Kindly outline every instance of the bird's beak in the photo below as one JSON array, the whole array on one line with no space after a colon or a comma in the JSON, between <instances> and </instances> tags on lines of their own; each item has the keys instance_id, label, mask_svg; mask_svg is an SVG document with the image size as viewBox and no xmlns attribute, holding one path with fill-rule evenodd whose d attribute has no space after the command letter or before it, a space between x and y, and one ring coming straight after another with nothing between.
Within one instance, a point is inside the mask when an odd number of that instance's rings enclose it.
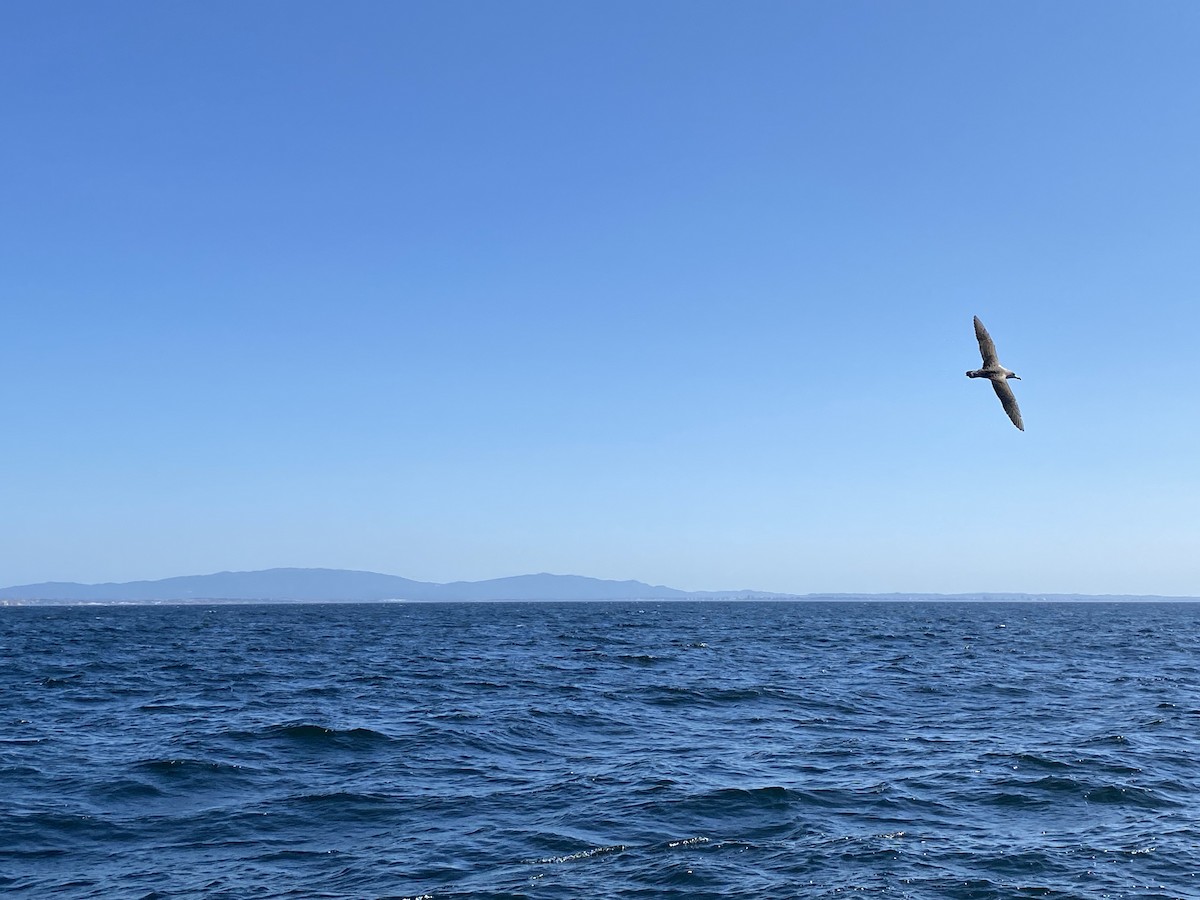
<instances>
[{"instance_id":1,"label":"bird's beak","mask_svg":"<svg viewBox=\"0 0 1200 900\"><path fill-rule=\"evenodd\" d=\"M1014 375L1009 376L1010 379L1015 380L1021 380L1020 376L1018 376L1014 374Z\"/></svg>"}]
</instances>

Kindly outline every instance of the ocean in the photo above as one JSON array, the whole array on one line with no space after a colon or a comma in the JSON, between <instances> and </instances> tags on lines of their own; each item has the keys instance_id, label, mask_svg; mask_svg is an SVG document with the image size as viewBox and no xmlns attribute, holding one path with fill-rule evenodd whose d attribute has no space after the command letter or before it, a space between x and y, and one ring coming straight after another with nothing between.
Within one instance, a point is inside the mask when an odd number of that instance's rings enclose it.
<instances>
[{"instance_id":1,"label":"ocean","mask_svg":"<svg viewBox=\"0 0 1200 900\"><path fill-rule=\"evenodd\" d=\"M0 893L28 898L614 898L1155 898L1200 898L1200 604L822 602L642 603L0 607Z\"/></svg>"}]
</instances>

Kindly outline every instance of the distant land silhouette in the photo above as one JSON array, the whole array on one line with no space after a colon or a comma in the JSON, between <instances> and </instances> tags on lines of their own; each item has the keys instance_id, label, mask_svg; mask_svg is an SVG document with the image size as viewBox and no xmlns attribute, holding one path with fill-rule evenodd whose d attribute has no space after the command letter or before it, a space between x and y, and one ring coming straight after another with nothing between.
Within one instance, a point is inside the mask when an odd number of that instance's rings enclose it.
<instances>
[{"instance_id":1,"label":"distant land silhouette","mask_svg":"<svg viewBox=\"0 0 1200 900\"><path fill-rule=\"evenodd\" d=\"M1125 595L982 593L952 595L920 593L863 594L785 594L751 590L715 591L688 591L640 582L609 580L573 575L533 574L471 582L432 583L372 572L321 568L277 568L264 570L174 577L159 580L95 584L52 582L0 588L0 604L155 603L205 602L363 602L404 601L431 602L502 601L705 600L851 600L1106 601L1178 601L1198 598Z\"/></svg>"},{"instance_id":2,"label":"distant land silhouette","mask_svg":"<svg viewBox=\"0 0 1200 900\"><path fill-rule=\"evenodd\" d=\"M422 601L453 601L648 600L779 598L789 596L749 590L706 592L692 592L634 581L615 581L572 575L532 574L473 582L432 583L372 572L315 568L276 568L267 570L173 577L159 580L96 584L56 582L14 586L0 590L0 601L96 602L258 601L263 602L365 602L395 600Z\"/></svg>"}]
</instances>

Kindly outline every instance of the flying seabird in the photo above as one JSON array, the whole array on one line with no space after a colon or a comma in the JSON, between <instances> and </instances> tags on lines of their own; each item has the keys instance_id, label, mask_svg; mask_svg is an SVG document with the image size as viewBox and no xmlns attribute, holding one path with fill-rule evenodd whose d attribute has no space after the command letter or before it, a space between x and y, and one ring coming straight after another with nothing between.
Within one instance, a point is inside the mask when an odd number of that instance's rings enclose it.
<instances>
[{"instance_id":1,"label":"flying seabird","mask_svg":"<svg viewBox=\"0 0 1200 900\"><path fill-rule=\"evenodd\" d=\"M1022 380L1015 373L999 364L994 344L985 327L976 315L974 319L975 331L984 365L981 369L965 372L968 378L985 378L989 379L1008 416L1019 430L1024 431L1021 415L1014 393L1008 383L1008 379Z\"/></svg>"}]
</instances>

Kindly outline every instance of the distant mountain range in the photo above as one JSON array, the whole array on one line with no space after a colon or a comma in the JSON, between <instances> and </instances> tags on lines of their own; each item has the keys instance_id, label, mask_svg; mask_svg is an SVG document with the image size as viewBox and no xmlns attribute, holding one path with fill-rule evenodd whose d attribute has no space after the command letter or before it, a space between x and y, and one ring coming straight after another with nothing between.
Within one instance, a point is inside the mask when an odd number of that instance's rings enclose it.
<instances>
[{"instance_id":1,"label":"distant mountain range","mask_svg":"<svg viewBox=\"0 0 1200 900\"><path fill-rule=\"evenodd\" d=\"M262 602L501 601L706 600L787 599L846 601L862 600L921 601L1179 601L1199 598L1126 595L983 593L950 595L921 593L793 595L749 590L721 591L687 591L635 581L608 580L572 575L534 574L472 582L432 583L365 571L312 568L279 568L247 572L230 572L121 583L88 584L53 582L0 588L0 605L110 603Z\"/></svg>"},{"instance_id":2,"label":"distant mountain range","mask_svg":"<svg viewBox=\"0 0 1200 900\"><path fill-rule=\"evenodd\" d=\"M776 598L791 596L746 590L718 592L692 592L634 581L615 581L571 575L534 574L472 582L432 583L372 572L313 568L278 568L265 570L175 577L158 580L95 584L52 582L0 588L0 601L79 603L217 601L302 602L441 601L658 600Z\"/></svg>"}]
</instances>

